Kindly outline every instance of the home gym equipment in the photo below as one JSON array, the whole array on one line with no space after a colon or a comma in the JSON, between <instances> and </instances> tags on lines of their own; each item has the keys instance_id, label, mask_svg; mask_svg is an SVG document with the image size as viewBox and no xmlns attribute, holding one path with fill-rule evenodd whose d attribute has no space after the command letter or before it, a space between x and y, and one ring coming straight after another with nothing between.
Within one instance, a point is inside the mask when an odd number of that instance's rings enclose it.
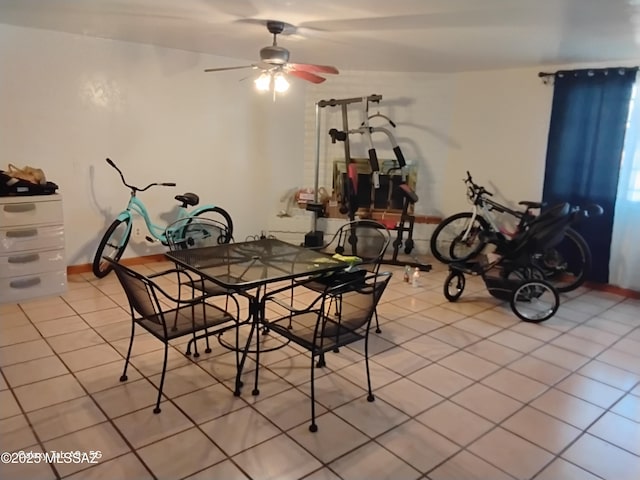
<instances>
[{"instance_id":1,"label":"home gym equipment","mask_svg":"<svg viewBox=\"0 0 640 480\"><path fill-rule=\"evenodd\" d=\"M407 265L398 259L399 250L404 245L405 253L409 254L413 249L413 230L415 223L415 216L409 213L409 209L417 202L418 197L407 182L406 168L407 164L400 147L389 129L382 127L371 127L370 119L380 117L385 118L394 129L396 125L387 117L378 112L369 116L369 105L382 101L382 95L374 94L369 96L341 99L322 100L316 103L316 192L318 187L319 162L320 108L340 106L342 116L342 131L332 127L329 131L332 143L342 142L344 147L345 169L344 174L340 174L341 179L339 196L340 200L340 213L347 215L349 221L354 221L363 192L367 194L367 190L359 185L361 176L356 160L352 158L349 139L350 135L358 134L366 137L368 148L367 153L370 170L368 182L370 186L369 203L366 208L372 212L377 198L381 197L381 186L385 185L388 189L386 197L386 212L389 208L395 190L402 199L402 208L399 221L390 226L385 225L390 230L398 232L393 244L394 248L392 259L383 259L384 264ZM394 166L385 172L381 170L377 154L372 137L373 133L384 133L388 139L396 158ZM321 242L322 234L316 230L319 205L308 204L306 209L314 211L314 229L305 236L305 246L317 246L317 242ZM358 128L349 129L348 106L354 104L359 105L363 121ZM425 271L432 269L430 265L415 261L407 264ZM392 173L395 169L400 171L400 183L395 186ZM407 237L403 239L405 232Z\"/></svg>"}]
</instances>

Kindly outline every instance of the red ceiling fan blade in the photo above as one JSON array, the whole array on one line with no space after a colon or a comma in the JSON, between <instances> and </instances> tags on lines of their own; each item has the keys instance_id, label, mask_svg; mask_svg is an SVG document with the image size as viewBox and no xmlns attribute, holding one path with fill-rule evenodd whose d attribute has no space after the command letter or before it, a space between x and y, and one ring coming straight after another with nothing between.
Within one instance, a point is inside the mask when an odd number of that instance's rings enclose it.
<instances>
[{"instance_id":1,"label":"red ceiling fan blade","mask_svg":"<svg viewBox=\"0 0 640 480\"><path fill-rule=\"evenodd\" d=\"M335 74L339 74L338 69L332 66L320 65L312 64L308 64L288 63L287 65L291 70L304 71L316 73Z\"/></svg>"},{"instance_id":2,"label":"red ceiling fan blade","mask_svg":"<svg viewBox=\"0 0 640 480\"><path fill-rule=\"evenodd\" d=\"M256 68L256 66L254 65L246 65L244 66L225 67L217 68L209 68L204 70L204 72L213 72L231 70L241 69L250 68Z\"/></svg>"},{"instance_id":3,"label":"red ceiling fan blade","mask_svg":"<svg viewBox=\"0 0 640 480\"><path fill-rule=\"evenodd\" d=\"M313 83L318 84L323 82L327 79L324 78L309 72L300 70L289 70L288 74L305 80Z\"/></svg>"}]
</instances>

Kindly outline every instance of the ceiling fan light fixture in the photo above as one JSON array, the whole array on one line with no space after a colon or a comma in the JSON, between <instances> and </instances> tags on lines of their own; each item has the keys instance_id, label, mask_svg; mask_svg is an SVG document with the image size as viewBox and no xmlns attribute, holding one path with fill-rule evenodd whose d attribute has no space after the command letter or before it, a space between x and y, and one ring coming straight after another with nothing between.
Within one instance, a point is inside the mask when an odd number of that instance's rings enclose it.
<instances>
[{"instance_id":1,"label":"ceiling fan light fixture","mask_svg":"<svg viewBox=\"0 0 640 480\"><path fill-rule=\"evenodd\" d=\"M263 72L254 82L257 90L262 91L268 91L270 88L271 80L271 76L268 72Z\"/></svg>"},{"instance_id":2,"label":"ceiling fan light fixture","mask_svg":"<svg viewBox=\"0 0 640 480\"><path fill-rule=\"evenodd\" d=\"M274 90L279 93L282 93L287 91L290 85L289 83L282 72L279 72L275 74L274 79Z\"/></svg>"}]
</instances>

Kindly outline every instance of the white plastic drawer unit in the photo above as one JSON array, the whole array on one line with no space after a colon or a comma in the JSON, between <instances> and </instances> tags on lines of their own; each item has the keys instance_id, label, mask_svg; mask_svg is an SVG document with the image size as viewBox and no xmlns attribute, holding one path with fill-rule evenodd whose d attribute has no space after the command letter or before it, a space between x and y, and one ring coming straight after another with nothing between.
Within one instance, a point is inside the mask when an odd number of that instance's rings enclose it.
<instances>
[{"instance_id":1,"label":"white plastic drawer unit","mask_svg":"<svg viewBox=\"0 0 640 480\"><path fill-rule=\"evenodd\" d=\"M9 278L18 276L31 275L43 272L66 270L66 266L64 256L64 250L58 250L41 251L27 252L17 252L7 255L0 255L0 278Z\"/></svg>"},{"instance_id":2,"label":"white plastic drawer unit","mask_svg":"<svg viewBox=\"0 0 640 480\"><path fill-rule=\"evenodd\" d=\"M40 200L40 199L48 196L26 197L0 197L0 228L12 227L17 226L51 224L62 224L62 204L60 198Z\"/></svg>"},{"instance_id":3,"label":"white plastic drawer unit","mask_svg":"<svg viewBox=\"0 0 640 480\"><path fill-rule=\"evenodd\" d=\"M48 295L58 295L66 291L66 264L64 250L65 245L62 204L60 195L41 195L43 196L0 197L0 303L9 302L17 302Z\"/></svg>"},{"instance_id":4,"label":"white plastic drawer unit","mask_svg":"<svg viewBox=\"0 0 640 480\"><path fill-rule=\"evenodd\" d=\"M62 225L35 225L13 228L0 228L0 255L27 250L38 250L55 248L60 249L64 249L64 229Z\"/></svg>"},{"instance_id":5,"label":"white plastic drawer unit","mask_svg":"<svg viewBox=\"0 0 640 480\"><path fill-rule=\"evenodd\" d=\"M48 295L59 295L66 290L66 270L47 272L30 275L7 278L0 278L0 302L17 302Z\"/></svg>"}]
</instances>

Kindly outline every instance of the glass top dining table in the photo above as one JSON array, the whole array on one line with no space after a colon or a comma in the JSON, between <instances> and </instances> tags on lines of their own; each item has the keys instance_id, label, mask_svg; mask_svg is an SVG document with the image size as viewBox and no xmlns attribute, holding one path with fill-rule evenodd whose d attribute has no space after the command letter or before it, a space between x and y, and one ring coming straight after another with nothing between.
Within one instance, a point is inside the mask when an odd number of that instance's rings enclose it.
<instances>
[{"instance_id":1,"label":"glass top dining table","mask_svg":"<svg viewBox=\"0 0 640 480\"><path fill-rule=\"evenodd\" d=\"M249 317L245 323L250 323L251 327L245 346L236 345L235 351L242 354L242 360L238 359L234 395L239 397L242 384L241 379L242 372L255 331L260 327L261 320L264 316L264 307L261 297L264 293L268 284L283 281L330 273L350 267L348 263L335 259L326 254L276 239L267 238L258 240L166 252L166 257L186 269L231 291L240 293L249 300ZM258 395L257 382L251 394Z\"/></svg>"},{"instance_id":2,"label":"glass top dining table","mask_svg":"<svg viewBox=\"0 0 640 480\"><path fill-rule=\"evenodd\" d=\"M347 268L349 264L320 252L272 238L257 240L166 252L167 258L202 277L230 290L247 290L274 282L331 272Z\"/></svg>"}]
</instances>

